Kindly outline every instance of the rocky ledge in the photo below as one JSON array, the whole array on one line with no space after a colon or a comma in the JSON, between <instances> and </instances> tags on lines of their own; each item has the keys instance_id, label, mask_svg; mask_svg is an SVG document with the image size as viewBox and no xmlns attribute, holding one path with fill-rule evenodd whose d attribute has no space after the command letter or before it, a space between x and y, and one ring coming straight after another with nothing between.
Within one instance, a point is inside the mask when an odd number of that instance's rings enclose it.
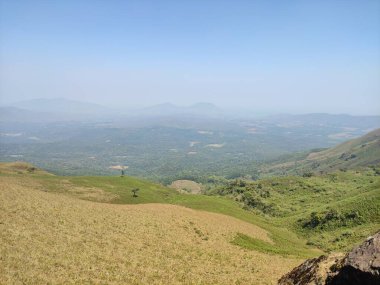
<instances>
[{"instance_id":1,"label":"rocky ledge","mask_svg":"<svg viewBox=\"0 0 380 285\"><path fill-rule=\"evenodd\" d=\"M321 256L317 258L307 260L287 274L282 277L279 281L279 285L366 285L380 285L380 231L374 235L370 237L362 244L346 254L333 254L326 256Z\"/></svg>"}]
</instances>

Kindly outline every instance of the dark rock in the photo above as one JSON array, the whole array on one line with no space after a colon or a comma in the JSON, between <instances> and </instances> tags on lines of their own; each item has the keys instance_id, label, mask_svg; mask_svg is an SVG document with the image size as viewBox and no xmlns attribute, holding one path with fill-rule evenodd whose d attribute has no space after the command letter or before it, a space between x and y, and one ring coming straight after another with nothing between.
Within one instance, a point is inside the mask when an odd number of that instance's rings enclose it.
<instances>
[{"instance_id":1,"label":"dark rock","mask_svg":"<svg viewBox=\"0 0 380 285\"><path fill-rule=\"evenodd\" d=\"M279 281L279 285L380 285L380 231L373 236L370 237L362 244L354 249L346 255L340 254L332 254L328 256L321 256L317 258L307 260L299 266L294 269L289 273L283 276Z\"/></svg>"},{"instance_id":2,"label":"dark rock","mask_svg":"<svg viewBox=\"0 0 380 285\"><path fill-rule=\"evenodd\" d=\"M320 285L325 284L325 281L331 272L330 268L342 261L344 254L332 254L328 256L323 255L317 258L307 260L303 263L294 269L289 273L283 276L279 281L279 285L303 285L307 284L312 285Z\"/></svg>"},{"instance_id":3,"label":"dark rock","mask_svg":"<svg viewBox=\"0 0 380 285\"><path fill-rule=\"evenodd\" d=\"M319 256L321 257L306 260L306 261L294 269L289 273L285 275L279 280L279 284L284 285L292 285L309 284L313 284L312 281L316 284L318 277L318 271L320 263L326 260L327 256Z\"/></svg>"},{"instance_id":4,"label":"dark rock","mask_svg":"<svg viewBox=\"0 0 380 285\"><path fill-rule=\"evenodd\" d=\"M341 267L334 276L331 276L326 284L339 285L347 284L348 285L361 284L365 285L376 284L380 285L380 232L379 232L373 236L368 238L364 243L357 247L347 254L342 263Z\"/></svg>"}]
</instances>

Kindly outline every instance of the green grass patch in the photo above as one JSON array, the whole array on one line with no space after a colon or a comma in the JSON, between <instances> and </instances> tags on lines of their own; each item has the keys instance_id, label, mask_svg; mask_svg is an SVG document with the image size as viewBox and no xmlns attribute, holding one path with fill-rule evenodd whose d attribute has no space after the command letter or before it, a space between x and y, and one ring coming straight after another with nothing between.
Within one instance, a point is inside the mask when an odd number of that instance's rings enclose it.
<instances>
[{"instance_id":1,"label":"green grass patch","mask_svg":"<svg viewBox=\"0 0 380 285\"><path fill-rule=\"evenodd\" d=\"M244 204L245 208L251 209L271 225L276 226L280 229L287 228L291 232L307 240L309 245L316 246L325 251L348 250L359 241L379 230L380 212L380 177L376 168L365 168L367 169L340 171L320 176L304 177L291 176L283 177L273 177L255 181L245 181L240 179L227 181L224 185L219 185L209 191L210 195L223 195ZM277 240L276 243L286 245L285 241ZM280 238L286 235L279 234L274 237ZM358 230L365 227L365 231Z\"/></svg>"},{"instance_id":2,"label":"green grass patch","mask_svg":"<svg viewBox=\"0 0 380 285\"><path fill-rule=\"evenodd\" d=\"M253 250L265 253L280 255L285 256L292 255L299 256L299 254L295 253L293 248L285 248L270 244L259 239L253 238L244 234L240 233L238 233L235 238L231 241L232 244L251 250Z\"/></svg>"}]
</instances>

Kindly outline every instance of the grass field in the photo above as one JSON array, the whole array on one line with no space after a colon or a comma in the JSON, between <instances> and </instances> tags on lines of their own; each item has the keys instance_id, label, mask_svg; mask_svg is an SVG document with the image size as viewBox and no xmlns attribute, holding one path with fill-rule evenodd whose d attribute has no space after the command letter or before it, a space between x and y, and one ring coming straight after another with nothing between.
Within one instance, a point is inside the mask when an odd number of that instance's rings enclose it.
<instances>
[{"instance_id":1,"label":"grass field","mask_svg":"<svg viewBox=\"0 0 380 285\"><path fill-rule=\"evenodd\" d=\"M318 254L289 232L285 232L244 210L231 200L224 198L182 194L162 186L128 177L57 177L35 170L31 172L17 168L10 171L3 164L0 168L0 253L0 284L91 284L96 283L111 284L275 284L278 278L308 256ZM250 251L231 242L239 235L250 237L260 246ZM274 248L284 248L287 240L291 242L286 246L295 252L275 252ZM135 187L140 187L138 197L133 197L130 190Z\"/></svg>"},{"instance_id":2,"label":"grass field","mask_svg":"<svg viewBox=\"0 0 380 285\"><path fill-rule=\"evenodd\" d=\"M339 171L320 176L302 177L293 176L268 178L256 181L232 180L223 185L211 190L209 194L214 195L218 194L239 201L246 208L250 209L260 216L269 217L270 222L287 228L308 240L308 244L316 246L326 251L344 251L359 243L368 236L379 230L380 226L380 167L372 167L355 170ZM249 238L244 238L240 236L238 240L240 244L247 246Z\"/></svg>"},{"instance_id":3,"label":"grass field","mask_svg":"<svg viewBox=\"0 0 380 285\"><path fill-rule=\"evenodd\" d=\"M279 250L286 255L289 254L300 257L308 257L316 255L319 251L312 250L311 247L306 245L306 240L300 238L292 231L271 219L257 215L249 211L243 210L240 204L226 197L218 197L214 196L182 194L175 190L161 185L127 176L123 177L106 177L102 176L98 177L65 177L46 175L41 175L27 174L22 180L32 179L39 184L38 188L50 192L60 193L88 200L100 202L106 202L116 204L135 204L160 203L178 205L197 210L201 210L231 216L243 221L259 226L267 231L274 243L262 248L259 243L255 250L266 252L268 247L274 251ZM133 197L132 189L139 188L138 197Z\"/></svg>"},{"instance_id":4,"label":"grass field","mask_svg":"<svg viewBox=\"0 0 380 285\"><path fill-rule=\"evenodd\" d=\"M380 181L377 167L353 171L341 171L321 176L268 178L253 182L234 180L211 195L189 195L161 185L131 177L55 176L24 163L0 163L0 238L1 242L0 275L0 284L17 283L23 284L60 283L153 284L181 283L200 284L274 284L281 275L305 259L323 253L315 247L327 250L345 250L380 228ZM245 209L243 196L248 192L253 202L260 196L263 207ZM313 227L307 226L316 219L317 223ZM132 190L138 188L137 197L133 195Z\"/></svg>"},{"instance_id":5,"label":"grass field","mask_svg":"<svg viewBox=\"0 0 380 285\"><path fill-rule=\"evenodd\" d=\"M249 223L259 226L267 231L273 243L264 244L254 238L238 233L232 242L242 247L252 249L266 253L277 253L285 256L290 255L306 258L318 254L314 246L326 251L337 250L346 250L380 228L380 179L377 168L354 171L341 171L321 176L305 177L286 177L268 178L254 182L248 182L243 188L233 184L227 187L228 193L222 193L218 196L194 195L182 194L173 189L168 188L161 185L127 176L97 177L65 177L55 176L39 170L27 171L30 166L9 164L3 164L0 168L0 175L17 177L26 184L30 185L37 184L36 189L68 195L87 200L117 204L133 204L160 203L184 206L189 208L228 215ZM254 203L258 199L264 206L264 213L255 208L251 211L244 210L242 206L244 199L245 191L254 196ZM321 224L314 227L304 226L313 213L317 213L317 218L321 219ZM331 208L337 211L330 221L324 221L325 216L331 216ZM349 220L344 217L358 213L357 219ZM132 192L134 188L139 188L138 197L133 197Z\"/></svg>"}]
</instances>

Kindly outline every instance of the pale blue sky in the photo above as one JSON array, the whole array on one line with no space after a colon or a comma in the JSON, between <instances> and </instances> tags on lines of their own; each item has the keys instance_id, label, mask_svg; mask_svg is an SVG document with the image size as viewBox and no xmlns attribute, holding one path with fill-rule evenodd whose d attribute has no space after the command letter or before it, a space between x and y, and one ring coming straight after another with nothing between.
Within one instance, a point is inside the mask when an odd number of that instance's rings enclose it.
<instances>
[{"instance_id":1,"label":"pale blue sky","mask_svg":"<svg viewBox=\"0 0 380 285\"><path fill-rule=\"evenodd\" d=\"M168 102L179 104L189 104L201 101L214 103L222 107L245 107L253 110L302 113L307 112L322 112L364 114L380 114L380 1L330 1L206 1L142 1L93 0L89 1L35 1L1 0L0 25L0 103L4 104L25 99L62 97L100 103L109 106L140 106Z\"/></svg>"}]
</instances>

